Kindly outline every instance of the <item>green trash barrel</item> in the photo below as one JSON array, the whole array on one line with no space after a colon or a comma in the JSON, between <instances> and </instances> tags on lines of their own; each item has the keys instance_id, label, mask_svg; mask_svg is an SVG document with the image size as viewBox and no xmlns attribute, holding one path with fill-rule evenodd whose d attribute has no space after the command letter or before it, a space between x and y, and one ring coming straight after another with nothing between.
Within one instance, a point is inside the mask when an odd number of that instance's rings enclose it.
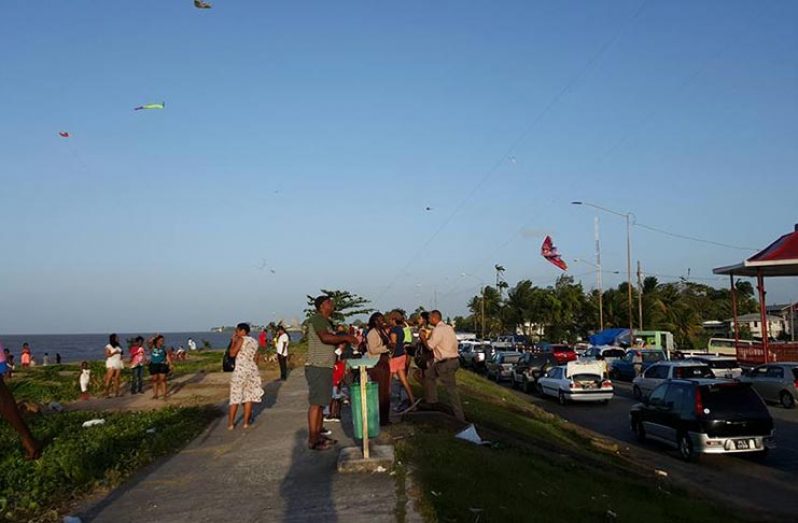
<instances>
[{"instance_id":1,"label":"green trash barrel","mask_svg":"<svg viewBox=\"0 0 798 523\"><path fill-rule=\"evenodd\" d=\"M379 414L378 391L378 384L374 382L368 382L366 385L366 391L368 430L368 434L369 438L376 438L379 434ZM354 383L350 388L350 400L354 429L354 437L357 439L363 439L363 435L361 405L361 389L359 383Z\"/></svg>"}]
</instances>

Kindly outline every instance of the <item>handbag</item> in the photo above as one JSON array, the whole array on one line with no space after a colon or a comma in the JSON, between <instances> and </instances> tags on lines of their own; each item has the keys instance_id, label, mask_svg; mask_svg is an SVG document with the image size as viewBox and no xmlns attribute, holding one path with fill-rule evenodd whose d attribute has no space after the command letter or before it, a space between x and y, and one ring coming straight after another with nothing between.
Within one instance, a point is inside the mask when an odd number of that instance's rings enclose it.
<instances>
[{"instance_id":1,"label":"handbag","mask_svg":"<svg viewBox=\"0 0 798 523\"><path fill-rule=\"evenodd\" d=\"M230 357L230 350L232 343L231 341L228 345L223 356L222 364L222 368L223 372L233 372L235 368L235 357Z\"/></svg>"}]
</instances>

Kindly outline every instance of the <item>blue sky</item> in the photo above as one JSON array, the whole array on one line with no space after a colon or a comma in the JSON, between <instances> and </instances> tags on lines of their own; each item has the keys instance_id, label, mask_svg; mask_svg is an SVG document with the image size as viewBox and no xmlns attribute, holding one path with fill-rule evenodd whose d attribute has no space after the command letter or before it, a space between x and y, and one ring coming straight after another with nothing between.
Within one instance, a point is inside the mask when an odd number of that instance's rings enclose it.
<instances>
[{"instance_id":1,"label":"blue sky","mask_svg":"<svg viewBox=\"0 0 798 523\"><path fill-rule=\"evenodd\" d=\"M522 278L549 285L559 273L537 254L544 235L551 233L574 273L590 287L595 279L591 266L571 260L593 257L593 210L568 204L581 199L634 215L640 223L732 245L762 247L798 222L795 211L798 122L798 3L733 1L435 2L266 2L217 0L210 11L195 10L190 0L38 2L8 0L0 20L0 95L5 102L0 125L0 240L5 253L0 279L0 333L17 333L202 329L221 323L299 315L306 296L326 287L348 289L373 299L378 307L436 305L452 316L461 312L481 281L493 281L493 264L501 263L511 284ZM711 278L711 268L741 260L750 252L676 239L634 227L633 256L648 274ZM626 270L623 220L600 214L603 264L609 270ZM796 278L769 281L769 301L798 300ZM137 104L167 101L164 111L131 111ZM605 287L624 277L605 274Z\"/></svg>"}]
</instances>

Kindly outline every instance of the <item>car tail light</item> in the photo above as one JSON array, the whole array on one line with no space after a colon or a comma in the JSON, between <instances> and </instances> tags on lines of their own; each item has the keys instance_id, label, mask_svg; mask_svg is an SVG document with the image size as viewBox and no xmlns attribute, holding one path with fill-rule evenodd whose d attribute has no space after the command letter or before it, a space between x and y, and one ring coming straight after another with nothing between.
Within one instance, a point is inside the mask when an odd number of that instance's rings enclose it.
<instances>
[{"instance_id":1,"label":"car tail light","mask_svg":"<svg viewBox=\"0 0 798 523\"><path fill-rule=\"evenodd\" d=\"M795 388L798 389L798 379L796 379L794 383Z\"/></svg>"},{"instance_id":2,"label":"car tail light","mask_svg":"<svg viewBox=\"0 0 798 523\"><path fill-rule=\"evenodd\" d=\"M612 387L612 382L609 380L603 380L601 384L601 387L604 388L608 388Z\"/></svg>"},{"instance_id":3,"label":"car tail light","mask_svg":"<svg viewBox=\"0 0 798 523\"><path fill-rule=\"evenodd\" d=\"M699 387L696 387L695 392L695 405L694 403L695 414L698 418L704 415L704 407L703 405L701 391Z\"/></svg>"},{"instance_id":4,"label":"car tail light","mask_svg":"<svg viewBox=\"0 0 798 523\"><path fill-rule=\"evenodd\" d=\"M578 386L578 384L574 382L570 382L569 387L572 388L577 388Z\"/></svg>"}]
</instances>

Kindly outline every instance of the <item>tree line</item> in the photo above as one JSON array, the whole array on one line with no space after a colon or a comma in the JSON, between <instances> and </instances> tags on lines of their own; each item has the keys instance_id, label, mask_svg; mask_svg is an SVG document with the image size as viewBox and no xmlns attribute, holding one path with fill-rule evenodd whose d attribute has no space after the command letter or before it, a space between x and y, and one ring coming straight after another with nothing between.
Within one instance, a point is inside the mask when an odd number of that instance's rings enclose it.
<instances>
[{"instance_id":1,"label":"tree line","mask_svg":"<svg viewBox=\"0 0 798 523\"><path fill-rule=\"evenodd\" d=\"M503 282L500 287L486 286L482 294L473 296L467 303L470 315L451 318L458 331L472 332L487 338L514 333L519 330L535 341L576 342L599 330L599 290L587 290L571 276L563 275L552 285L541 288L528 279L522 280L511 286ZM646 277L642 283L642 293L634 285L632 290L633 306L632 319L635 330L662 330L671 332L678 347L684 350L704 348L710 335L701 327L704 321L732 318L731 292L728 288L722 289L684 279L676 282L660 283L656 277ZM604 328L629 328L628 295L627 282L602 292ZM343 290L322 290L336 302L334 321L342 323L355 316L367 315L373 311L368 299ZM739 315L757 311L757 306L751 282L739 280L735 283ZM307 317L313 312L313 296L308 296ZM638 300L642 300L643 322L640 326L638 311ZM408 316L412 319L425 308L419 307ZM741 337L751 337L743 329Z\"/></svg>"}]
</instances>

